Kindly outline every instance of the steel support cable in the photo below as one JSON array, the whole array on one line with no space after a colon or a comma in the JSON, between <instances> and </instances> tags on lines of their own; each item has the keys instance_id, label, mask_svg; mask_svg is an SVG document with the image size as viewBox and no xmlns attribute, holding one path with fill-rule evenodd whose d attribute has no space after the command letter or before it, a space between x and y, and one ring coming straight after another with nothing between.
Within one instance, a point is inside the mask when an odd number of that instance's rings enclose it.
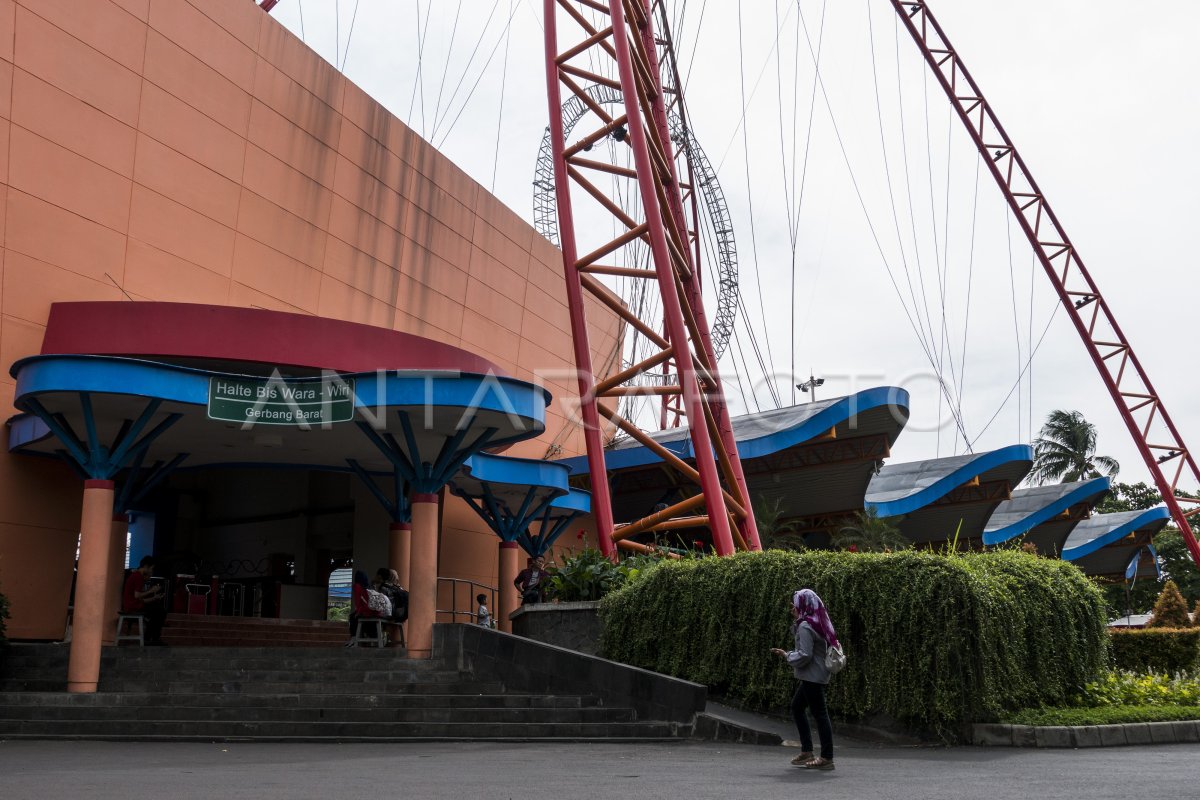
<instances>
[{"instance_id":1,"label":"steel support cable","mask_svg":"<svg viewBox=\"0 0 1200 800\"><path fill-rule=\"evenodd\" d=\"M504 103L506 88L507 68L511 30L511 26L506 31L504 56L501 77L501 81L496 139L493 163L493 172L490 192L494 195L499 159L499 155L504 109ZM510 0L510 20L515 8L516 0Z\"/></svg>"},{"instance_id":2,"label":"steel support cable","mask_svg":"<svg viewBox=\"0 0 1200 800\"><path fill-rule=\"evenodd\" d=\"M756 287L763 326L768 363L772 369L764 374L774 375L773 356L767 334L769 327L764 305L761 283L761 278L757 253L757 241L755 219L750 180L750 163L747 126L743 125L742 130L744 160L748 206L749 210L752 251ZM745 92L742 1L738 0L737 10L738 14L738 43L740 83L743 107L747 107ZM773 377L768 383L768 387L777 409L782 405ZM742 304L743 314L745 314L744 302Z\"/></svg>"},{"instance_id":3,"label":"steel support cable","mask_svg":"<svg viewBox=\"0 0 1200 800\"><path fill-rule=\"evenodd\" d=\"M769 65L774 52L774 43L764 61L748 97L743 94L743 104L738 122L717 164L716 171L719 173L732 147L745 124L748 111L748 103L753 100ZM784 18L785 23L790 16L791 6ZM739 31L740 29L740 15L739 17Z\"/></svg>"},{"instance_id":4,"label":"steel support cable","mask_svg":"<svg viewBox=\"0 0 1200 800\"><path fill-rule=\"evenodd\" d=\"M936 369L932 354L924 345L924 340L919 331L915 320L909 312L891 266L888 261L877 232L868 210L860 187L853 169L833 111L826 87L818 69L817 78L823 100L831 121L837 141L863 214L882 262L907 318L927 358ZM816 62L810 34L801 14L807 46L816 67ZM939 388L950 399L942 374L937 370ZM955 413L955 420L963 434L964 440L968 438L960 417Z\"/></svg>"},{"instance_id":5,"label":"steel support cable","mask_svg":"<svg viewBox=\"0 0 1200 800\"><path fill-rule=\"evenodd\" d=\"M873 18L871 14L871 0L866 0L869 42L879 137L889 199L899 252L916 315L920 319L919 306L912 280L900 227L897 206L887 150L879 85L877 63L873 30ZM923 342L923 346L931 352L934 346L931 329L929 339ZM901 127L903 132L903 116L901 112ZM911 196L909 213L912 217ZM922 338L925 331L921 331Z\"/></svg>"},{"instance_id":6,"label":"steel support cable","mask_svg":"<svg viewBox=\"0 0 1200 800\"><path fill-rule=\"evenodd\" d=\"M940 271L939 295L941 324L940 329L938 363L944 368L946 364L946 349L949 344L949 334L946 303L947 284L950 267L949 254L950 182L953 148L951 135L953 119L948 108L947 146L946 152L945 212L943 219L942 244L943 248L941 262L944 266ZM950 374L952 387L958 383L952 350L949 359ZM939 424L937 438L937 455L940 456L941 427ZM957 398L958 414L962 415L961 394ZM941 398L939 397L938 419L941 420ZM937 246L935 225L935 250ZM931 199L932 197L932 179L931 181Z\"/></svg>"},{"instance_id":7,"label":"steel support cable","mask_svg":"<svg viewBox=\"0 0 1200 800\"><path fill-rule=\"evenodd\" d=\"M359 6L359 0L355 0L355 4L346 44L346 48L343 54L341 64L340 70L344 73L349 54Z\"/></svg>"},{"instance_id":8,"label":"steel support cable","mask_svg":"<svg viewBox=\"0 0 1200 800\"><path fill-rule=\"evenodd\" d=\"M778 39L782 26L779 17L779 4L776 0L774 7L776 26L775 54L777 85L777 102L780 140L781 172L785 209L788 219L790 252L789 331L789 365L790 405L796 405L795 365L796 345L795 329L796 307L796 291L797 229L792 224L792 199L796 190L796 121L798 114L798 87L799 29L797 23L793 74L792 123L792 166L789 178L783 111L784 107L782 84L782 54Z\"/></svg>"},{"instance_id":9,"label":"steel support cable","mask_svg":"<svg viewBox=\"0 0 1200 800\"><path fill-rule=\"evenodd\" d=\"M439 85L434 111L434 134L436 134L437 122L441 114L441 104L447 77L450 71L450 63L454 51L458 25L460 18L463 0L458 0L456 11L447 48L446 56ZM499 3L494 3L492 9L493 15Z\"/></svg>"},{"instance_id":10,"label":"steel support cable","mask_svg":"<svg viewBox=\"0 0 1200 800\"><path fill-rule=\"evenodd\" d=\"M419 89L421 101L421 137L425 138L425 108L423 78L423 57L424 47L427 35L428 16L423 29L421 21L421 6L419 1L414 4L417 20L415 28L418 39L418 60L408 115L408 123L410 128L412 127L413 113L413 108L416 103Z\"/></svg>"},{"instance_id":11,"label":"steel support cable","mask_svg":"<svg viewBox=\"0 0 1200 800\"><path fill-rule=\"evenodd\" d=\"M950 219L950 188L953 153L952 126L953 122L952 109L948 108L947 131L945 197L945 205L943 221L942 261L945 265L940 286L941 322L941 333L939 363L946 364L946 349L949 344L949 335L946 304L947 285L950 268L949 239ZM952 386L957 384L953 354L951 350L949 362ZM941 426L938 430L938 455L940 455ZM962 414L961 395L958 399L959 414ZM939 409L939 421L942 414ZM953 454L957 455L956 449Z\"/></svg>"},{"instance_id":12,"label":"steel support cable","mask_svg":"<svg viewBox=\"0 0 1200 800\"><path fill-rule=\"evenodd\" d=\"M931 217L933 221L933 231L935 254L939 272L940 333L938 363L944 371L946 364L946 349L949 343L949 333L946 304L947 284L950 267L949 259L950 183L953 149L952 129L953 121L952 109L947 107L947 137L946 160L945 203L942 231L942 251L938 252L936 217L934 205L931 139L928 106L928 93L926 87L926 131L928 163L930 182ZM956 370L952 353L950 354L949 365L952 386L957 384ZM960 394L957 398L958 415L962 417L962 399ZM941 426L938 430L938 454L940 457ZM941 418L941 412L939 407L939 419Z\"/></svg>"},{"instance_id":13,"label":"steel support cable","mask_svg":"<svg viewBox=\"0 0 1200 800\"><path fill-rule=\"evenodd\" d=\"M930 127L928 92L929 77L928 72L923 70L924 122L924 131L926 142L926 158L931 218L930 216L931 236L935 260L935 265L939 288L943 285L943 269L940 251L938 247L937 220L933 181L932 154L932 138ZM943 329L944 327L944 307L943 309ZM942 362L939 358L939 367Z\"/></svg>"},{"instance_id":14,"label":"steel support cable","mask_svg":"<svg viewBox=\"0 0 1200 800\"><path fill-rule=\"evenodd\" d=\"M1020 401L1020 389L1025 370L1022 365L1020 333L1016 297L1016 291L1011 234L1011 216L1009 210L1006 206L1004 210L1006 223L1006 236L1008 259L1008 268L1010 280L1011 305L1013 314L1014 334L1016 343L1018 375L1017 382L1018 392L1017 439L1021 440L1023 429L1022 422L1022 411Z\"/></svg>"},{"instance_id":15,"label":"steel support cable","mask_svg":"<svg viewBox=\"0 0 1200 800\"><path fill-rule=\"evenodd\" d=\"M1032 342L1034 310L1035 281L1037 266L1036 255L1031 251L1029 308L1027 342ZM1027 417L1028 434L1027 441L1033 442L1033 402L1034 370L1031 364L1027 378L1029 405Z\"/></svg>"},{"instance_id":16,"label":"steel support cable","mask_svg":"<svg viewBox=\"0 0 1200 800\"><path fill-rule=\"evenodd\" d=\"M489 30L493 18L499 6L499 2L493 2L489 13L483 24L481 31L456 82L450 97L447 101L444 113L441 104L442 89L440 88L437 102L434 111L433 127L430 136L431 140L435 138L443 120L453 106L458 93L465 82L476 57ZM445 69L442 78L443 87L448 73L451 53L448 49Z\"/></svg>"},{"instance_id":17,"label":"steel support cable","mask_svg":"<svg viewBox=\"0 0 1200 800\"><path fill-rule=\"evenodd\" d=\"M815 60L816 68L813 79L810 97L810 106L806 134L806 141L796 206L794 217L789 217L789 228L794 241L798 240L800 219L806 187L807 169L811 147L813 122L815 117L815 105L817 89L817 75L823 50L823 38L826 15L827 0L822 0L822 6ZM801 331L802 335L806 329L822 267L824 247L821 248L822 258L818 258L817 269L809 294L809 300L805 313L805 321ZM803 13L801 9L797 14L796 52L797 74L799 57L799 35L800 27L803 22ZM796 387L793 382L792 393L793 405L796 399L795 393ZM793 279L792 303L796 302L794 282ZM794 353L791 371L795 374ZM797 338L793 330L793 341Z\"/></svg>"},{"instance_id":18,"label":"steel support cable","mask_svg":"<svg viewBox=\"0 0 1200 800\"><path fill-rule=\"evenodd\" d=\"M1017 391L1024 373L1032 363L1033 358L1040 348L1052 324L1058 313L1062 308L1062 304L1055 304L1050 316L1036 346L1032 348L1028 359L1017 380L1010 389L1005 398L984 427L968 445L968 449L982 437L999 415L1015 390Z\"/></svg>"},{"instance_id":19,"label":"steel support cable","mask_svg":"<svg viewBox=\"0 0 1200 800\"><path fill-rule=\"evenodd\" d=\"M340 59L340 0L335 0L335 57L334 61L335 67Z\"/></svg>"},{"instance_id":20,"label":"steel support cable","mask_svg":"<svg viewBox=\"0 0 1200 800\"><path fill-rule=\"evenodd\" d=\"M918 282L922 290L922 298L926 297L920 244L915 219L911 175L907 144L907 129L905 121L901 63L900 56L898 23L896 23L894 34L896 55L898 107L907 200L910 214L910 227L914 250L914 257L918 274ZM932 325L927 304L925 304L926 318L923 330L928 329L929 341L933 339ZM915 292L910 282L914 303L916 304ZM915 313L920 321L920 309L916 308Z\"/></svg>"},{"instance_id":21,"label":"steel support cable","mask_svg":"<svg viewBox=\"0 0 1200 800\"><path fill-rule=\"evenodd\" d=\"M301 30L301 36L302 42L306 42L305 25L303 11L303 0L298 0L299 17Z\"/></svg>"},{"instance_id":22,"label":"steel support cable","mask_svg":"<svg viewBox=\"0 0 1200 800\"><path fill-rule=\"evenodd\" d=\"M684 76L683 85L681 89L680 97L686 97L687 88L690 84L690 79L695 60L699 47L701 34L708 0L703 0L697 24L695 42Z\"/></svg>"},{"instance_id":23,"label":"steel support cable","mask_svg":"<svg viewBox=\"0 0 1200 800\"><path fill-rule=\"evenodd\" d=\"M516 6L512 5L509 15L504 28L493 47L467 95L454 118L437 145L440 149L452 132L458 120L468 105L484 75L487 73L487 69L499 48L501 39L505 37L510 29L513 18L515 14ZM454 98L457 94L457 87L455 91L447 105L446 114L449 114Z\"/></svg>"},{"instance_id":24,"label":"steel support cable","mask_svg":"<svg viewBox=\"0 0 1200 800\"><path fill-rule=\"evenodd\" d=\"M968 261L968 272L966 298L963 326L962 345L960 351L960 369L958 374L959 382L957 394L959 402L959 415L962 416L961 402L964 394L965 380L965 372L968 344L968 336L973 280L973 272L975 249L975 243L979 190L979 178L983 160L976 158L976 167L973 208L972 212L971 231ZM958 433L956 429L955 438L955 454L957 454L957 445Z\"/></svg>"}]
</instances>

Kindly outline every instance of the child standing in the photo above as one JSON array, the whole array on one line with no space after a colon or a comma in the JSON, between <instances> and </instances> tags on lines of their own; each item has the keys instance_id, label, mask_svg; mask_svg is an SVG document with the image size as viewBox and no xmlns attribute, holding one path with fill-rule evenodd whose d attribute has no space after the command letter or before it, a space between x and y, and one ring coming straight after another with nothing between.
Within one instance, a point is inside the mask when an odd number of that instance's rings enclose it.
<instances>
[{"instance_id":1,"label":"child standing","mask_svg":"<svg viewBox=\"0 0 1200 800\"><path fill-rule=\"evenodd\" d=\"M486 604L487 596L481 593L475 596L478 604L477 617L477 624L486 628L493 628L493 621L490 612Z\"/></svg>"}]
</instances>

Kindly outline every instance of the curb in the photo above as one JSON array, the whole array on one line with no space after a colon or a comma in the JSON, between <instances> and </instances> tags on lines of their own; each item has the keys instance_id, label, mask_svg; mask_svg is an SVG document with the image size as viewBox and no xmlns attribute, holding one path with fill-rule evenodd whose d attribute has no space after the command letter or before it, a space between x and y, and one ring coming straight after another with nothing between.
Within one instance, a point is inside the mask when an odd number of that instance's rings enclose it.
<instances>
[{"instance_id":1,"label":"curb","mask_svg":"<svg viewBox=\"0 0 1200 800\"><path fill-rule=\"evenodd\" d=\"M999 724L975 724L970 727L970 744L980 746L1036 747L1041 748L1072 748L1184 743L1200 743L1200 721L1182 721L1085 726L1034 726Z\"/></svg>"}]
</instances>

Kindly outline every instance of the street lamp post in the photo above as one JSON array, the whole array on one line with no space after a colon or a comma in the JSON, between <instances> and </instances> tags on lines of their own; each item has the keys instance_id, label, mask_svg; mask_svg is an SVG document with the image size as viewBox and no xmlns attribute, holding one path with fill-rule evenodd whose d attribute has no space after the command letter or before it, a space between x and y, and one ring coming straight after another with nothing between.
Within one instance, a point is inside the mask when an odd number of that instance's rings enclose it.
<instances>
[{"instance_id":1,"label":"street lamp post","mask_svg":"<svg viewBox=\"0 0 1200 800\"><path fill-rule=\"evenodd\" d=\"M824 378L814 378L810 372L810 377L808 381L797 384L797 388L806 393L812 393L811 402L815 402L817 400L815 391L816 387L822 386L824 382Z\"/></svg>"}]
</instances>

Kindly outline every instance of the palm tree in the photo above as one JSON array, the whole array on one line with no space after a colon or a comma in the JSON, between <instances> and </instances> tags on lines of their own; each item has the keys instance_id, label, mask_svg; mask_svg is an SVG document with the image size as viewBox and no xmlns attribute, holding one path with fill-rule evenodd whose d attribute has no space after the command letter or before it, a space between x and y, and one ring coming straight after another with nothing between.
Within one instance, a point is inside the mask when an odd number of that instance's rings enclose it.
<instances>
[{"instance_id":1,"label":"palm tree","mask_svg":"<svg viewBox=\"0 0 1200 800\"><path fill-rule=\"evenodd\" d=\"M753 502L753 512L763 549L774 549L798 551L806 549L803 539L795 534L797 530L795 523L783 521L783 498L776 498L771 502L761 496Z\"/></svg>"},{"instance_id":2,"label":"palm tree","mask_svg":"<svg viewBox=\"0 0 1200 800\"><path fill-rule=\"evenodd\" d=\"M911 543L900 531L896 524L901 517L880 517L874 507L855 513L853 521L840 528L831 538L831 544L838 549L854 549L858 551L892 551L910 548Z\"/></svg>"},{"instance_id":3,"label":"palm tree","mask_svg":"<svg viewBox=\"0 0 1200 800\"><path fill-rule=\"evenodd\" d=\"M1097 435L1096 427L1090 423L1077 411L1056 410L1051 412L1040 432L1039 438L1034 442L1035 462L1030 478L1040 484L1056 481L1065 483L1085 480L1103 475L1114 477L1119 471L1119 464L1114 458L1095 455Z\"/></svg>"}]
</instances>

